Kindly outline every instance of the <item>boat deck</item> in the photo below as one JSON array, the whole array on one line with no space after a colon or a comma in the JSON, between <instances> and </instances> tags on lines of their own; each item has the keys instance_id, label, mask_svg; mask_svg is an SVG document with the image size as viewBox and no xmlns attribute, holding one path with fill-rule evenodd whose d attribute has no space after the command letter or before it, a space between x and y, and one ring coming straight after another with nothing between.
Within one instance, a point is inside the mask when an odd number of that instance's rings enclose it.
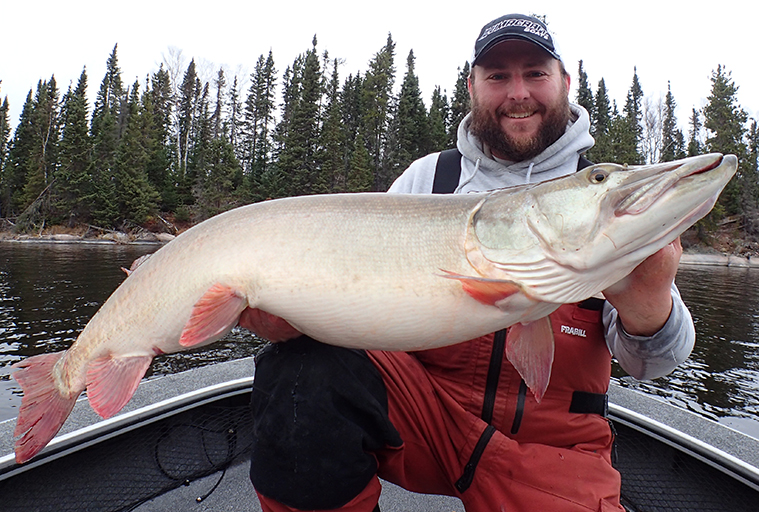
<instances>
[{"instance_id":1,"label":"boat deck","mask_svg":"<svg viewBox=\"0 0 759 512\"><path fill-rule=\"evenodd\" d=\"M120 510L157 511L195 510L200 511L260 511L248 477L248 463L245 457L252 433L248 404L254 369L253 359L240 359L144 382L123 412L108 420L100 420L85 401L79 401L62 432L35 460L20 466L14 463L12 451L14 421L0 422L0 462L0 502L4 511L115 511ZM617 428L616 465L622 475L622 497L629 511L755 511L759 495L759 441L714 422L629 389L612 386L610 416ZM381 511L463 512L463 504L457 498L413 494L388 483L383 483Z\"/></svg>"}]
</instances>

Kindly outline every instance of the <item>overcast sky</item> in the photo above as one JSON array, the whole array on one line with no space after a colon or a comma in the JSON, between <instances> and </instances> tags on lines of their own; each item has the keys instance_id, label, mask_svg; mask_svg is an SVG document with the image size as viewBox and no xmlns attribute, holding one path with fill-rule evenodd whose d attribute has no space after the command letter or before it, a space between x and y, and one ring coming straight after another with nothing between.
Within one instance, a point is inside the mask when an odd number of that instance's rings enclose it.
<instances>
[{"instance_id":1,"label":"overcast sky","mask_svg":"<svg viewBox=\"0 0 759 512\"><path fill-rule=\"evenodd\" d=\"M0 12L2 23L0 54L0 99L7 96L11 105L11 125L15 129L26 94L42 79L55 75L62 95L86 65L90 99L94 98L104 75L107 58L116 43L123 80L126 86L156 70L171 48L181 50L186 65L194 57L209 78L223 65L230 83L235 74L246 81L259 55L272 51L279 76L297 55L309 49L314 35L318 38L318 49L343 60L341 82L349 73L364 72L371 57L384 46L389 32L396 43L396 86L401 82L409 49L413 49L426 105L436 84L451 94L459 69L468 58L480 29L487 22L509 12L545 14L574 83L571 98L575 97L578 61L582 59L594 93L599 80L604 77L610 96L622 108L636 66L645 96L664 98L669 80L678 106L678 122L686 131L691 109L704 107L711 88L710 78L719 63L726 67L739 89L738 101L751 118L759 118L759 63L757 59L757 35L759 31L759 2L725 0L696 7L692 2L663 0L616 3L605 1L568 2L564 0L541 0L498 2L417 3L410 1L384 0L380 2L273 0L251 2L216 0L209 2L146 0L119 2L96 0L38 0L34 2L4 0Z\"/></svg>"}]
</instances>

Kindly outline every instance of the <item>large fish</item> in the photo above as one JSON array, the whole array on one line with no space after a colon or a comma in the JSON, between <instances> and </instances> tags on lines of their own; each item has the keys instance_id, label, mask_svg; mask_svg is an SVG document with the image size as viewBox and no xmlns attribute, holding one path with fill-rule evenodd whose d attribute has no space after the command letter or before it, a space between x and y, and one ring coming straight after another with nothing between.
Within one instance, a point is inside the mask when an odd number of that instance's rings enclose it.
<instances>
[{"instance_id":1,"label":"large fish","mask_svg":"<svg viewBox=\"0 0 759 512\"><path fill-rule=\"evenodd\" d=\"M137 266L98 311L67 351L31 357L13 365L24 395L15 433L17 462L28 461L54 437L85 387L92 408L107 419L128 402L155 355L213 343L238 324L276 342L304 333L322 342L357 348L409 351L452 345L510 326L506 353L539 400L548 385L553 357L553 338L547 316L562 304L581 301L620 281L639 264L708 213L738 165L735 156L714 154L663 164L634 167L600 164L561 179L485 193L453 195L344 194L288 198L253 204L218 215L188 230Z\"/></svg>"}]
</instances>

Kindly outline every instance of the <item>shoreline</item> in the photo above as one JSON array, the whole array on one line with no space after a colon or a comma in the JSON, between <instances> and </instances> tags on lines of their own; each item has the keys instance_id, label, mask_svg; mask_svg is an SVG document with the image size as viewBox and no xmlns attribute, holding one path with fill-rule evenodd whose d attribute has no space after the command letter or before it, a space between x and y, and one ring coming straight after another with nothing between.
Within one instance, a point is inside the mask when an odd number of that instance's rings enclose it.
<instances>
[{"instance_id":1,"label":"shoreline","mask_svg":"<svg viewBox=\"0 0 759 512\"><path fill-rule=\"evenodd\" d=\"M166 233L156 233L144 232L138 235L130 235L126 233L114 232L106 233L97 237L86 237L69 234L27 235L16 235L0 232L0 243L33 243L111 245L163 245L173 240L176 236ZM699 252L690 250L683 253L680 262L680 266L718 266L738 268L759 268L759 257L747 257L731 254L712 252Z\"/></svg>"}]
</instances>

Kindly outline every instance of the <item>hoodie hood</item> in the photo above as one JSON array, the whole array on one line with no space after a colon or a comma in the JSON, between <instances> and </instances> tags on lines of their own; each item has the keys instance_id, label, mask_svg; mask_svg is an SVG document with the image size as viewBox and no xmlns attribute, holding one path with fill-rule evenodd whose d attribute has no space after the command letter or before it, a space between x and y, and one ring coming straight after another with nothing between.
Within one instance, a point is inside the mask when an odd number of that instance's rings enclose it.
<instances>
[{"instance_id":1,"label":"hoodie hood","mask_svg":"<svg viewBox=\"0 0 759 512\"><path fill-rule=\"evenodd\" d=\"M471 118L471 113L464 118L458 127L458 148L464 157L462 161L462 174L457 193L489 190L548 180L576 172L579 155L594 146L594 140L589 132L590 124L589 115L583 107L570 103L571 116L565 134L535 158L520 162L511 162L495 158L487 147L468 131Z\"/></svg>"}]
</instances>

